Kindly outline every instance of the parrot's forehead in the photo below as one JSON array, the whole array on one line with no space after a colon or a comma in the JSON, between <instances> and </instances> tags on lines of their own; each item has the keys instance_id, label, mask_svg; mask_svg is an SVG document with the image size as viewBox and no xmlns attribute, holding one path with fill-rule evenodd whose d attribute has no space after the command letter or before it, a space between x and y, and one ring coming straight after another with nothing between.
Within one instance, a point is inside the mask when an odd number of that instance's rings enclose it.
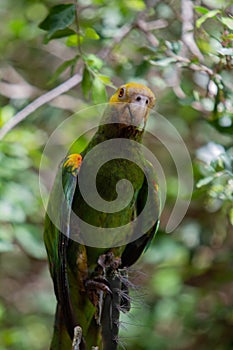
<instances>
[{"instance_id":1,"label":"parrot's forehead","mask_svg":"<svg viewBox=\"0 0 233 350\"><path fill-rule=\"evenodd\" d=\"M155 100L155 97L152 91L146 86L142 84L132 82L124 85L119 88L125 87L129 95L132 94L139 93L144 94L151 98L154 98Z\"/></svg>"},{"instance_id":2,"label":"parrot's forehead","mask_svg":"<svg viewBox=\"0 0 233 350\"><path fill-rule=\"evenodd\" d=\"M136 95L143 95L149 98L150 101L149 106L151 109L154 105L156 99L154 93L146 86L142 84L134 82L130 82L119 87L113 96L111 97L110 102L131 102L131 99ZM121 100L119 97L119 93L123 88L125 91L125 95Z\"/></svg>"}]
</instances>

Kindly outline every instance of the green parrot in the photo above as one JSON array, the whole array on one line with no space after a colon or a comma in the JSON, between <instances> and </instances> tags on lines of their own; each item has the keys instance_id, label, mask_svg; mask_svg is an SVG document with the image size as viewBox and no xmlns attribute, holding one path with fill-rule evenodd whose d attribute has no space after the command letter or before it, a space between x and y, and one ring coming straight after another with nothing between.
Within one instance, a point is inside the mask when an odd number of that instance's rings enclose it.
<instances>
[{"instance_id":1,"label":"green parrot","mask_svg":"<svg viewBox=\"0 0 233 350\"><path fill-rule=\"evenodd\" d=\"M89 350L93 349L104 350L116 350L118 345L119 315L120 311L127 312L130 308L130 301L128 293L127 270L137 261L156 233L159 224L160 204L158 184L154 168L145 158L140 148L143 134L150 109L155 105L155 97L151 90L142 84L128 83L119 87L110 100L97 131L88 145L80 154L74 153L67 155L60 165L51 193L45 221L44 239L47 252L50 271L54 286L57 304L51 350ZM92 194L91 184L94 168L99 161L100 165L96 177L97 206L93 206L86 199L81 187L83 182L87 195ZM104 201L105 207L98 203L99 197Z\"/></svg>"}]
</instances>

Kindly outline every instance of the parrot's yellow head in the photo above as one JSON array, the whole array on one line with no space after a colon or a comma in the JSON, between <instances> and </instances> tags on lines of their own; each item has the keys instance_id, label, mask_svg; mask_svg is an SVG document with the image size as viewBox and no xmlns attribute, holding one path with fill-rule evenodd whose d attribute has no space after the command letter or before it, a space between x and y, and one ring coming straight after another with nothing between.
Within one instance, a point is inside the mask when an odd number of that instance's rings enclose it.
<instances>
[{"instance_id":1,"label":"parrot's yellow head","mask_svg":"<svg viewBox=\"0 0 233 350\"><path fill-rule=\"evenodd\" d=\"M137 126L141 125L145 126L150 109L154 106L155 102L155 97L153 93L149 88L144 85L137 83L132 82L120 86L114 94L110 99L109 103L117 109L118 113L118 118L117 122L122 123L129 124L133 124Z\"/></svg>"}]
</instances>

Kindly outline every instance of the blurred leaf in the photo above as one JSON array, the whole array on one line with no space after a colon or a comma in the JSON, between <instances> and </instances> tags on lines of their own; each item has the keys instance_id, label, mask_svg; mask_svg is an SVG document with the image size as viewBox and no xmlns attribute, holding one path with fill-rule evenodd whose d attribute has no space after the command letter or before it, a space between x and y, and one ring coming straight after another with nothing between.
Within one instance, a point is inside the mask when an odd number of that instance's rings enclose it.
<instances>
[{"instance_id":1,"label":"blurred leaf","mask_svg":"<svg viewBox=\"0 0 233 350\"><path fill-rule=\"evenodd\" d=\"M98 77L104 84L113 86L113 84L111 82L111 78L108 76L99 74Z\"/></svg>"},{"instance_id":2,"label":"blurred leaf","mask_svg":"<svg viewBox=\"0 0 233 350\"><path fill-rule=\"evenodd\" d=\"M146 6L143 0L131 0L126 3L127 7L131 8L132 10L139 11L143 11L146 7Z\"/></svg>"},{"instance_id":3,"label":"blurred leaf","mask_svg":"<svg viewBox=\"0 0 233 350\"><path fill-rule=\"evenodd\" d=\"M0 127L2 127L12 116L13 118L14 112L15 114L15 109L11 105L7 105L0 108Z\"/></svg>"},{"instance_id":4,"label":"blurred leaf","mask_svg":"<svg viewBox=\"0 0 233 350\"><path fill-rule=\"evenodd\" d=\"M219 19L221 23L228 27L229 29L233 30L233 19L229 17L220 17Z\"/></svg>"},{"instance_id":5,"label":"blurred leaf","mask_svg":"<svg viewBox=\"0 0 233 350\"><path fill-rule=\"evenodd\" d=\"M104 103L107 101L107 94L105 86L99 78L95 78L93 81L92 89L91 91L92 99L95 104L99 104Z\"/></svg>"},{"instance_id":6,"label":"blurred leaf","mask_svg":"<svg viewBox=\"0 0 233 350\"><path fill-rule=\"evenodd\" d=\"M229 215L231 224L233 227L233 208L231 208L230 211Z\"/></svg>"},{"instance_id":7,"label":"blurred leaf","mask_svg":"<svg viewBox=\"0 0 233 350\"><path fill-rule=\"evenodd\" d=\"M172 63L176 62L176 59L172 57L165 57L167 58L156 60L149 60L149 62L153 65L163 67L169 66Z\"/></svg>"},{"instance_id":8,"label":"blurred leaf","mask_svg":"<svg viewBox=\"0 0 233 350\"><path fill-rule=\"evenodd\" d=\"M14 251L13 236L13 232L12 227L9 223L7 226L6 222L4 225L0 226L0 252Z\"/></svg>"},{"instance_id":9,"label":"blurred leaf","mask_svg":"<svg viewBox=\"0 0 233 350\"><path fill-rule=\"evenodd\" d=\"M85 98L88 98L92 84L92 81L93 79L90 72L89 71L85 65L85 67L83 73L82 81L81 85L82 87L82 91Z\"/></svg>"},{"instance_id":10,"label":"blurred leaf","mask_svg":"<svg viewBox=\"0 0 233 350\"><path fill-rule=\"evenodd\" d=\"M0 200L0 222L22 222L25 220L26 216L24 211L21 207L16 204L9 202L8 202L5 200Z\"/></svg>"},{"instance_id":11,"label":"blurred leaf","mask_svg":"<svg viewBox=\"0 0 233 350\"><path fill-rule=\"evenodd\" d=\"M55 6L51 8L49 13L47 17L40 23L39 27L42 29L47 31L47 38L50 39L54 33L58 31L63 30L73 23L75 19L75 11L76 9L74 4L61 4Z\"/></svg>"},{"instance_id":12,"label":"blurred leaf","mask_svg":"<svg viewBox=\"0 0 233 350\"><path fill-rule=\"evenodd\" d=\"M194 9L198 12L204 14L206 14L210 11L206 8L201 6L194 6Z\"/></svg>"},{"instance_id":13,"label":"blurred leaf","mask_svg":"<svg viewBox=\"0 0 233 350\"><path fill-rule=\"evenodd\" d=\"M93 54L88 55L85 59L85 61L90 67L92 69L95 71L99 71L102 67L104 63L102 59L101 59L95 55Z\"/></svg>"},{"instance_id":14,"label":"blurred leaf","mask_svg":"<svg viewBox=\"0 0 233 350\"><path fill-rule=\"evenodd\" d=\"M66 41L66 45L69 47L76 47L83 42L83 38L84 40L83 36L75 34L73 34L69 36Z\"/></svg>"},{"instance_id":15,"label":"blurred leaf","mask_svg":"<svg viewBox=\"0 0 233 350\"><path fill-rule=\"evenodd\" d=\"M99 40L100 38L100 37L93 28L87 28L85 32L85 37L93 40Z\"/></svg>"},{"instance_id":16,"label":"blurred leaf","mask_svg":"<svg viewBox=\"0 0 233 350\"><path fill-rule=\"evenodd\" d=\"M181 288L182 284L181 278L178 271L176 269L168 268L163 268L165 269L158 270L152 279L153 287L156 293L157 293L162 296L173 296L179 293Z\"/></svg>"},{"instance_id":17,"label":"blurred leaf","mask_svg":"<svg viewBox=\"0 0 233 350\"><path fill-rule=\"evenodd\" d=\"M49 41L53 39L57 39L65 37L68 37L75 34L75 31L69 28L66 28L62 30L59 30L54 33L49 37L45 36L44 41L45 44L48 44Z\"/></svg>"},{"instance_id":18,"label":"blurred leaf","mask_svg":"<svg viewBox=\"0 0 233 350\"><path fill-rule=\"evenodd\" d=\"M168 41L166 40L165 42L167 47L173 52L176 54L177 54L181 51L182 47L182 42L180 41Z\"/></svg>"},{"instance_id":19,"label":"blurred leaf","mask_svg":"<svg viewBox=\"0 0 233 350\"><path fill-rule=\"evenodd\" d=\"M25 19L15 19L13 20L9 23L11 31L13 32L16 37L21 37L23 32L24 32L27 27L27 21L26 23Z\"/></svg>"},{"instance_id":20,"label":"blurred leaf","mask_svg":"<svg viewBox=\"0 0 233 350\"><path fill-rule=\"evenodd\" d=\"M68 60L66 61L59 66L56 70L52 77L48 83L49 84L51 84L56 81L59 76L68 68L71 67L76 64L76 63L78 59L77 55L76 57L72 58L74 59Z\"/></svg>"},{"instance_id":21,"label":"blurred leaf","mask_svg":"<svg viewBox=\"0 0 233 350\"><path fill-rule=\"evenodd\" d=\"M26 252L31 256L38 259L45 259L46 257L46 253L42 239L42 232L36 226L27 224L22 224L14 227L14 232L15 238Z\"/></svg>"},{"instance_id":22,"label":"blurred leaf","mask_svg":"<svg viewBox=\"0 0 233 350\"><path fill-rule=\"evenodd\" d=\"M233 48L221 48L216 51L223 55L226 55L233 56ZM233 20L232 21L233 23Z\"/></svg>"},{"instance_id":23,"label":"blurred leaf","mask_svg":"<svg viewBox=\"0 0 233 350\"><path fill-rule=\"evenodd\" d=\"M198 183L196 185L197 188L199 188L206 185L210 183L214 178L213 176L208 176L210 177L207 177L198 181Z\"/></svg>"},{"instance_id":24,"label":"blurred leaf","mask_svg":"<svg viewBox=\"0 0 233 350\"><path fill-rule=\"evenodd\" d=\"M219 10L210 10L212 11L207 11L209 12L199 18L196 22L196 27L199 28L200 28L203 23L204 25L204 22L208 19L215 17L218 14L222 12Z\"/></svg>"},{"instance_id":25,"label":"blurred leaf","mask_svg":"<svg viewBox=\"0 0 233 350\"><path fill-rule=\"evenodd\" d=\"M11 242L3 241L0 239L0 253L5 252L12 251L14 250L14 246Z\"/></svg>"}]
</instances>

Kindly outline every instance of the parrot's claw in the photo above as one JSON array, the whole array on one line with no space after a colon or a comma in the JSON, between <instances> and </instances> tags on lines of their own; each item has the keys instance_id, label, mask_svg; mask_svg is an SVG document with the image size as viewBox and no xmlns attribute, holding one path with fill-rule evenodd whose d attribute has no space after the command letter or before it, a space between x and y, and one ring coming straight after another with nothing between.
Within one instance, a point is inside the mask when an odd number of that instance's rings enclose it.
<instances>
[{"instance_id":1,"label":"parrot's claw","mask_svg":"<svg viewBox=\"0 0 233 350\"><path fill-rule=\"evenodd\" d=\"M103 277L99 276L91 280L87 280L85 284L85 287L87 291L89 298L92 303L96 308L96 312L95 317L97 324L100 325L101 316L102 314L103 302L103 298L104 292L106 295L106 293L112 297L112 292L108 285L109 285L108 281Z\"/></svg>"},{"instance_id":2,"label":"parrot's claw","mask_svg":"<svg viewBox=\"0 0 233 350\"><path fill-rule=\"evenodd\" d=\"M91 280L87 280L85 284L85 286L87 290L88 294L91 293L97 293L98 291L102 291L106 293L112 294L112 292L109 287L108 284L107 280L104 278L98 277Z\"/></svg>"}]
</instances>

